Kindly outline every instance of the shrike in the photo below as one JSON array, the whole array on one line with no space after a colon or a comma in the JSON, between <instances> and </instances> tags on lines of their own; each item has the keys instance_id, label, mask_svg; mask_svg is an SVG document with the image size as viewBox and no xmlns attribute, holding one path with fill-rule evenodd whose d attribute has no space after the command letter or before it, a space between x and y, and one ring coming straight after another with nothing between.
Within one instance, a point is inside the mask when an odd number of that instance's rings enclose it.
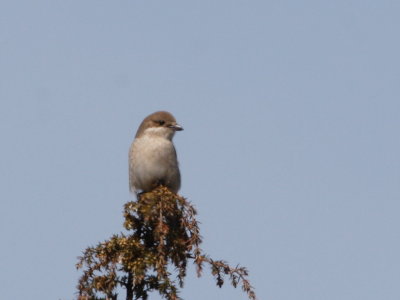
<instances>
[{"instance_id":1,"label":"shrike","mask_svg":"<svg viewBox=\"0 0 400 300\"><path fill-rule=\"evenodd\" d=\"M170 189L172 192L177 193L181 184L180 172L175 148L172 140L176 131L180 131L184 129L178 124L171 113L164 111L158 111L146 117L142 122L138 129L134 140L129 151L129 179L130 191L135 193L148 192L152 190L159 185L163 185Z\"/></svg>"}]
</instances>

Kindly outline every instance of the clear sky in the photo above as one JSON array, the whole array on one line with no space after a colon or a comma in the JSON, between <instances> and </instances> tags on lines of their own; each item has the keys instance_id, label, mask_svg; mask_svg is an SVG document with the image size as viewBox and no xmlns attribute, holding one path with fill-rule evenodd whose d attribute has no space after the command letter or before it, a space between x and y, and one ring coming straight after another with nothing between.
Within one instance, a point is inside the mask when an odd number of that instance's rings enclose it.
<instances>
[{"instance_id":1,"label":"clear sky","mask_svg":"<svg viewBox=\"0 0 400 300\"><path fill-rule=\"evenodd\" d=\"M248 1L224 0L186 1L24 0L18 1L2 0L0 4L0 134L1 138L0 267L1 299L73 300L79 272L75 270L76 258L84 249L122 231L122 205L133 197L128 192L127 153L137 127L144 117L157 110L169 110L184 128L175 138L183 179L181 193L197 206L204 241L202 248L213 257L249 267L251 280L260 300L400 300L400 143L399 139L400 119L400 1ZM191 268L182 295L187 300L222 299L247 299L243 292L228 285L218 290L208 273L198 280Z\"/></svg>"}]
</instances>

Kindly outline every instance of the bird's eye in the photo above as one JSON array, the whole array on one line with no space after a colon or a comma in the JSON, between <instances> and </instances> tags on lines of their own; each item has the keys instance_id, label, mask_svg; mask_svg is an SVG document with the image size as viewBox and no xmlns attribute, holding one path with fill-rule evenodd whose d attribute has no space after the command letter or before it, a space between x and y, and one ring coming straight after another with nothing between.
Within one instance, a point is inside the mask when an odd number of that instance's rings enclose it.
<instances>
[{"instance_id":1,"label":"bird's eye","mask_svg":"<svg viewBox=\"0 0 400 300\"><path fill-rule=\"evenodd\" d=\"M160 125L164 125L165 123L165 121L163 120L157 120L156 123L158 123Z\"/></svg>"}]
</instances>

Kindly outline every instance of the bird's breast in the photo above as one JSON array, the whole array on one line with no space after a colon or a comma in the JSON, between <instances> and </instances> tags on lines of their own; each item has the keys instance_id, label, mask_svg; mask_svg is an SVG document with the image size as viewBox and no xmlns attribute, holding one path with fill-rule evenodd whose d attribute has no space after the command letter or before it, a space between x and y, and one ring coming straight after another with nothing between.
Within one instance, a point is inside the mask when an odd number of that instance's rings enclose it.
<instances>
[{"instance_id":1,"label":"bird's breast","mask_svg":"<svg viewBox=\"0 0 400 300\"><path fill-rule=\"evenodd\" d=\"M135 140L132 146L132 167L134 168L136 175L142 175L159 177L164 175L164 173L168 171L168 169L177 165L175 150L172 142L167 139L151 137L143 137Z\"/></svg>"}]
</instances>

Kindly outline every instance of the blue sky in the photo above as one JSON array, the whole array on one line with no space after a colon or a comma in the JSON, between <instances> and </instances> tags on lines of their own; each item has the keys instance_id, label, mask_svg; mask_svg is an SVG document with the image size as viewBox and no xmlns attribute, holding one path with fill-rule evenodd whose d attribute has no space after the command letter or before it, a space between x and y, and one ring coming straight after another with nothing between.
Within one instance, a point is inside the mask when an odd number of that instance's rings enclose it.
<instances>
[{"instance_id":1,"label":"blue sky","mask_svg":"<svg viewBox=\"0 0 400 300\"><path fill-rule=\"evenodd\" d=\"M183 178L181 193L197 206L204 242L202 248L213 257L248 267L252 283L260 300L334 300L375 299L396 300L400 298L400 187L400 119L400 41L398 37L400 5L397 1L119 1L6 1L0 2L0 94L1 178L0 227L2 237L0 255L0 288L3 299L73 299L79 273L75 269L76 258L86 248L122 230L122 206L133 197L128 192L127 152L138 125L145 116L157 110L170 110L184 128L175 138ZM198 280L191 268L182 295L186 299L247 299L242 292L227 285L218 290L208 273Z\"/></svg>"}]
</instances>

